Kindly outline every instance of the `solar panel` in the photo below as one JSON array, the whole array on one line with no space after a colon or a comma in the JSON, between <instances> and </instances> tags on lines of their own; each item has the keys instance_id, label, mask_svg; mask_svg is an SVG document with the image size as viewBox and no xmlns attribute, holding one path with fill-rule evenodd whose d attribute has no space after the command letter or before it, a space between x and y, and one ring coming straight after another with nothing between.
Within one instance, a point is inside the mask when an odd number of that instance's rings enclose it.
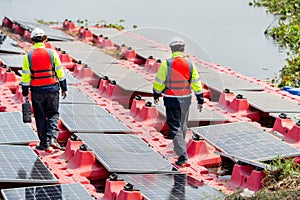
<instances>
[{"instance_id":1,"label":"solar panel","mask_svg":"<svg viewBox=\"0 0 300 200\"><path fill-rule=\"evenodd\" d=\"M63 99L64 98L60 98L60 103L67 104L95 104L95 102L90 98L78 89L76 87L69 85L68 88L68 94L67 98Z\"/></svg>"},{"instance_id":2,"label":"solar panel","mask_svg":"<svg viewBox=\"0 0 300 200\"><path fill-rule=\"evenodd\" d=\"M58 46L64 50L66 50L70 55L76 59L81 61L91 67L93 71L101 77L106 76L111 80L115 80L119 86L125 90L130 91L137 91L141 92L152 93L152 89L153 83L138 73L133 70L128 69L124 66L120 65L116 59L106 54L98 48L84 43L79 41L75 41L73 42L52 42L53 46Z\"/></svg>"},{"instance_id":3,"label":"solar panel","mask_svg":"<svg viewBox=\"0 0 300 200\"><path fill-rule=\"evenodd\" d=\"M4 65L6 65L8 67L12 67L21 69L22 67L24 55L16 54L0 54L0 59Z\"/></svg>"},{"instance_id":4,"label":"solar panel","mask_svg":"<svg viewBox=\"0 0 300 200\"><path fill-rule=\"evenodd\" d=\"M89 28L90 31L94 34L98 36L101 35L103 35L103 37L107 37L109 38L113 37L118 34L120 33L120 31L114 28Z\"/></svg>"},{"instance_id":5,"label":"solar panel","mask_svg":"<svg viewBox=\"0 0 300 200\"><path fill-rule=\"evenodd\" d=\"M54 29L50 27L36 22L28 21L18 20L14 20L14 22L16 22L20 24L24 29L28 29L28 30L32 31L33 29L38 27L44 30L48 38L48 39L53 40L59 40L63 41L68 40L73 40L73 38L62 31L55 29Z\"/></svg>"},{"instance_id":6,"label":"solar panel","mask_svg":"<svg viewBox=\"0 0 300 200\"><path fill-rule=\"evenodd\" d=\"M83 186L79 183L73 183L71 184L48 185L46 186L37 186L27 187L8 189L2 189L1 192L3 196L4 200L42 200L42 199L47 200L88 200L88 199L92 200L94 199Z\"/></svg>"},{"instance_id":7,"label":"solar panel","mask_svg":"<svg viewBox=\"0 0 300 200\"><path fill-rule=\"evenodd\" d=\"M213 89L219 92L221 92L226 88L232 90L230 91L250 90L256 90L254 91L260 90L264 90L264 88L263 87L256 84L243 79L230 74L221 72L221 73L211 70L212 71L199 73L201 81L207 85L208 87Z\"/></svg>"},{"instance_id":8,"label":"solar panel","mask_svg":"<svg viewBox=\"0 0 300 200\"><path fill-rule=\"evenodd\" d=\"M18 45L16 41L12 40L11 38L1 32L0 33L0 41L1 39L0 48L0 52L4 52L19 53L25 53L25 51L21 49Z\"/></svg>"},{"instance_id":9,"label":"solar panel","mask_svg":"<svg viewBox=\"0 0 300 200\"><path fill-rule=\"evenodd\" d=\"M131 130L127 127L120 121L110 114L105 110L101 107L97 105L85 104L60 104L60 117L63 123L70 132L95 132L93 133L100 132L131 132Z\"/></svg>"},{"instance_id":10,"label":"solar panel","mask_svg":"<svg viewBox=\"0 0 300 200\"><path fill-rule=\"evenodd\" d=\"M282 97L282 96L270 93L263 91L256 91L258 92L252 91L243 91L238 93L243 95L243 97L247 99L250 105L264 112L289 113L300 113L300 105L296 103Z\"/></svg>"},{"instance_id":11,"label":"solar panel","mask_svg":"<svg viewBox=\"0 0 300 200\"><path fill-rule=\"evenodd\" d=\"M194 101L192 101L192 103L190 107L190 109L188 121L194 121L192 122L199 121L221 121L226 121L227 119L225 116L212 110L208 109L204 107L200 113L197 108L197 103ZM165 117L166 117L166 113L165 108L163 101L163 99L161 98L158 104L159 105L152 104L154 107L155 105L161 115ZM143 97L143 99L145 99L147 101L153 102L153 98L149 97Z\"/></svg>"},{"instance_id":12,"label":"solar panel","mask_svg":"<svg viewBox=\"0 0 300 200\"><path fill-rule=\"evenodd\" d=\"M69 72L65 72L65 74L67 82L68 85L75 84L81 83L80 82L80 81L72 76Z\"/></svg>"},{"instance_id":13,"label":"solar panel","mask_svg":"<svg viewBox=\"0 0 300 200\"><path fill-rule=\"evenodd\" d=\"M1 138L0 143L3 144L27 144L31 142L35 142L39 140L36 134L28 124L24 124L22 121L22 116L20 112L0 112L0 136Z\"/></svg>"},{"instance_id":14,"label":"solar panel","mask_svg":"<svg viewBox=\"0 0 300 200\"><path fill-rule=\"evenodd\" d=\"M123 174L118 176L127 182L133 184L135 188L141 191L145 199L153 200L157 199L164 200L195 200L199 200L203 199L207 200L212 199L212 200L219 199L224 199L225 195L210 186L203 183L202 182L184 174L131 174L129 175Z\"/></svg>"},{"instance_id":15,"label":"solar panel","mask_svg":"<svg viewBox=\"0 0 300 200\"><path fill-rule=\"evenodd\" d=\"M126 134L88 134L80 133L76 135L78 135L84 142L87 145L93 150L97 158L109 172L139 173L169 173L173 172L173 167L171 163L165 159L152 148L146 144L143 140L138 137L134 135Z\"/></svg>"},{"instance_id":16,"label":"solar panel","mask_svg":"<svg viewBox=\"0 0 300 200\"><path fill-rule=\"evenodd\" d=\"M250 160L257 161L264 161L271 160L279 156L284 157L288 157L298 155L300 155L300 151L269 133L264 131L258 127L248 122L238 122L234 123L222 124L217 125L213 125L202 127L197 127L191 128L195 134L197 134L205 139L222 151L230 155Z\"/></svg>"},{"instance_id":17,"label":"solar panel","mask_svg":"<svg viewBox=\"0 0 300 200\"><path fill-rule=\"evenodd\" d=\"M58 182L56 178L29 146L2 145L0 145L0 182L4 182L9 183L7 182L30 183L56 183Z\"/></svg>"},{"instance_id":18,"label":"solar panel","mask_svg":"<svg viewBox=\"0 0 300 200\"><path fill-rule=\"evenodd\" d=\"M94 46L92 46L80 41L69 41L65 42L51 42L52 45L65 51L72 56L75 60L79 61L81 59L82 63L86 64L91 67L97 63L101 63L108 64L116 60L115 58L106 54L100 49Z\"/></svg>"},{"instance_id":19,"label":"solar panel","mask_svg":"<svg viewBox=\"0 0 300 200\"><path fill-rule=\"evenodd\" d=\"M153 58L157 59L161 59L159 60L163 61L168 58L172 56L171 52L163 49L157 48L153 48L147 47L149 48L137 48L135 49L137 54L144 58L148 58L149 56L153 56Z\"/></svg>"},{"instance_id":20,"label":"solar panel","mask_svg":"<svg viewBox=\"0 0 300 200\"><path fill-rule=\"evenodd\" d=\"M93 34L98 35L103 35L104 37L108 37L114 43L119 46L120 46L123 44L124 44L128 47L132 47L135 51L137 48L146 47L156 47L158 46L153 44L153 43L143 40L137 38L124 31L119 31L115 29L97 28L91 28L90 30Z\"/></svg>"}]
</instances>

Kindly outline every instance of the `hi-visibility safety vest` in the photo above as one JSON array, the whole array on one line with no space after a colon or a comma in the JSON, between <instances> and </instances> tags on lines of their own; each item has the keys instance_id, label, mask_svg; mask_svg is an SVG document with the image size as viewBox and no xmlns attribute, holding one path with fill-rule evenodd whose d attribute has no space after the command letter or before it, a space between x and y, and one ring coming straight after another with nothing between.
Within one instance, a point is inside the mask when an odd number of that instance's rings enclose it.
<instances>
[{"instance_id":1,"label":"hi-visibility safety vest","mask_svg":"<svg viewBox=\"0 0 300 200\"><path fill-rule=\"evenodd\" d=\"M166 95L173 96L183 96L191 94L191 86L190 88L192 73L193 68L192 64L182 57L174 57L176 58L167 59L168 71L165 83L166 89Z\"/></svg>"},{"instance_id":2,"label":"hi-visibility safety vest","mask_svg":"<svg viewBox=\"0 0 300 200\"><path fill-rule=\"evenodd\" d=\"M56 77L53 58L52 51L51 49L39 48L33 50L28 53L28 60L31 74L31 78L30 85L33 86L41 86L50 85L58 83L58 79Z\"/></svg>"}]
</instances>

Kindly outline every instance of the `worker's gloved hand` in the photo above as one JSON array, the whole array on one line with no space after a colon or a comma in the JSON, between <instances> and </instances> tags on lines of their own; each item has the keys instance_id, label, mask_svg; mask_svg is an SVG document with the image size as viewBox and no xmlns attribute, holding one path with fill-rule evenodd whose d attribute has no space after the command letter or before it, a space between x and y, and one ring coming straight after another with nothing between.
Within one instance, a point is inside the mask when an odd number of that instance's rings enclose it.
<instances>
[{"instance_id":1,"label":"worker's gloved hand","mask_svg":"<svg viewBox=\"0 0 300 200\"><path fill-rule=\"evenodd\" d=\"M67 96L67 91L62 91L61 94L63 99L65 99Z\"/></svg>"},{"instance_id":2,"label":"worker's gloved hand","mask_svg":"<svg viewBox=\"0 0 300 200\"><path fill-rule=\"evenodd\" d=\"M159 99L160 98L158 98L154 100L154 104L158 105Z\"/></svg>"},{"instance_id":3,"label":"worker's gloved hand","mask_svg":"<svg viewBox=\"0 0 300 200\"><path fill-rule=\"evenodd\" d=\"M203 109L203 104L198 104L198 110L200 113Z\"/></svg>"},{"instance_id":4,"label":"worker's gloved hand","mask_svg":"<svg viewBox=\"0 0 300 200\"><path fill-rule=\"evenodd\" d=\"M28 102L29 101L28 96L23 96L23 100L24 102Z\"/></svg>"}]
</instances>

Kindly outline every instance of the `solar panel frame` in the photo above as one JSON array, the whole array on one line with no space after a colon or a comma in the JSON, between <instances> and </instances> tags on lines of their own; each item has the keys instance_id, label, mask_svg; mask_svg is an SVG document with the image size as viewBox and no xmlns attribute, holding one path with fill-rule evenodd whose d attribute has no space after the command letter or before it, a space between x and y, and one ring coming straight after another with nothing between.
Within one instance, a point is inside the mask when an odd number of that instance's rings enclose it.
<instances>
[{"instance_id":1,"label":"solar panel frame","mask_svg":"<svg viewBox=\"0 0 300 200\"><path fill-rule=\"evenodd\" d=\"M96 157L109 172L128 173L174 173L174 168L170 162L165 159L152 148L149 146L141 139L135 135L127 134L94 134L76 133L77 136L83 140L85 144L89 146L94 152Z\"/></svg>"},{"instance_id":2,"label":"solar panel frame","mask_svg":"<svg viewBox=\"0 0 300 200\"><path fill-rule=\"evenodd\" d=\"M29 124L26 124L22 122L22 116L20 112L0 112L0 138L1 136L0 144L28 144L32 142L36 142L39 141L37 135L30 126Z\"/></svg>"},{"instance_id":3,"label":"solar panel frame","mask_svg":"<svg viewBox=\"0 0 300 200\"><path fill-rule=\"evenodd\" d=\"M184 174L174 173L176 174L118 174L119 177L123 179L128 183L133 184L135 188L141 191L145 199L178 199L190 200L201 199L222 199L226 196L224 194L212 187L203 183L202 182Z\"/></svg>"},{"instance_id":4,"label":"solar panel frame","mask_svg":"<svg viewBox=\"0 0 300 200\"><path fill-rule=\"evenodd\" d=\"M202 127L196 127L190 128L193 132L206 140L218 149L227 154L245 159L245 160L256 161L266 161L271 160L279 156L284 157L290 157L300 155L300 151L294 147L282 141L278 138L269 133L264 131L258 127L248 122L236 122L232 123L213 125Z\"/></svg>"},{"instance_id":5,"label":"solar panel frame","mask_svg":"<svg viewBox=\"0 0 300 200\"><path fill-rule=\"evenodd\" d=\"M0 182L5 183L17 182L20 183L57 183L58 181L52 173L46 166L42 161L33 151L29 146L5 145L0 145L0 154L1 158L0 163Z\"/></svg>"},{"instance_id":6,"label":"solar panel frame","mask_svg":"<svg viewBox=\"0 0 300 200\"><path fill-rule=\"evenodd\" d=\"M129 133L133 131L130 129L100 106L99 105L83 104L61 104L59 109L62 122L65 126L70 132L87 132L92 133L115 132L120 132Z\"/></svg>"},{"instance_id":7,"label":"solar panel frame","mask_svg":"<svg viewBox=\"0 0 300 200\"><path fill-rule=\"evenodd\" d=\"M3 196L4 200L16 200L14 199L23 200L30 200L45 199L58 200L62 199L67 200L85 200L89 199L92 200L94 199L83 186L82 184L78 183L71 183L69 184L60 184L54 185L38 186L24 187L20 188L2 189L1 192Z\"/></svg>"}]
</instances>

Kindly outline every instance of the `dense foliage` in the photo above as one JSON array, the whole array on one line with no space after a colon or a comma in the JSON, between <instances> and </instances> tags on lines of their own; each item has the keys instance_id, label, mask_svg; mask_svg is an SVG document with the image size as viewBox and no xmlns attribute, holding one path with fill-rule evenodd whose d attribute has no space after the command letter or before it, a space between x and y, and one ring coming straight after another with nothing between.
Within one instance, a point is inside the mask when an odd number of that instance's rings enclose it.
<instances>
[{"instance_id":1,"label":"dense foliage","mask_svg":"<svg viewBox=\"0 0 300 200\"><path fill-rule=\"evenodd\" d=\"M300 71L300 8L300 0L258 0L249 4L251 5L262 6L266 7L268 12L276 15L280 16L278 20L278 25L267 30L266 34L274 38L280 46L288 49L288 56L286 64L280 71L280 79L279 86L288 86L299 87L300 81L299 75Z\"/></svg>"}]
</instances>

